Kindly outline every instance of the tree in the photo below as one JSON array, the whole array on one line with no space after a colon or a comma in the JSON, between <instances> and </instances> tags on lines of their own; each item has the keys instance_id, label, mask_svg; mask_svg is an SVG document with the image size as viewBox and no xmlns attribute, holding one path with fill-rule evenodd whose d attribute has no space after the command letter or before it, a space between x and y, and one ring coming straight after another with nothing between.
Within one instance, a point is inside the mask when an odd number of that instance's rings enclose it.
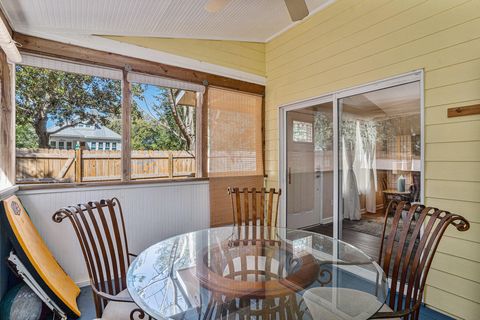
<instances>
[{"instance_id":1,"label":"tree","mask_svg":"<svg viewBox=\"0 0 480 320\"><path fill-rule=\"evenodd\" d=\"M38 148L38 139L34 129L32 125L27 123L28 124L17 124L16 127L16 146L19 148Z\"/></svg>"},{"instance_id":2,"label":"tree","mask_svg":"<svg viewBox=\"0 0 480 320\"><path fill-rule=\"evenodd\" d=\"M188 93L185 90L157 87L159 92L154 96L154 99L146 99L144 95L140 95L139 102L142 106L137 105L139 118L134 117L132 128L132 146L137 146L152 150L179 150L192 151L195 143L195 108L182 103L182 99ZM148 90L145 87L144 91Z\"/></svg>"},{"instance_id":3,"label":"tree","mask_svg":"<svg viewBox=\"0 0 480 320\"><path fill-rule=\"evenodd\" d=\"M121 82L105 78L34 67L16 65L16 94L17 124L22 125L31 124L38 138L38 147L47 149L50 135L70 127L74 127L80 123L93 125L94 124L106 125L111 119L120 116L121 108ZM50 122L57 127L54 131L47 131L47 126Z\"/></svg>"}]
</instances>

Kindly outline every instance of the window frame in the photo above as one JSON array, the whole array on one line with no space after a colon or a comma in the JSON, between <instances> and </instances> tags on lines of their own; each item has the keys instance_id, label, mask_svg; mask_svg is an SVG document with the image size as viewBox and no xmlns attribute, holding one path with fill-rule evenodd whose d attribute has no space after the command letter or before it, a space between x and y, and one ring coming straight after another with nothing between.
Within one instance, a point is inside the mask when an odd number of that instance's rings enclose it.
<instances>
[{"instance_id":1,"label":"window frame","mask_svg":"<svg viewBox=\"0 0 480 320\"><path fill-rule=\"evenodd\" d=\"M201 133L196 140L197 152L202 154L202 158L198 156L196 166L199 177L195 178L201 181L200 177L207 177L206 161L202 161L206 153L207 144L205 139L207 130L206 121L201 121L207 118L207 107L205 103L208 91L210 85L257 95L265 96L265 78L252 75L236 75L220 70L205 69L199 65L195 70L190 66L181 66L163 63L153 60L139 58L103 50L94 49L81 45L67 44L57 41L44 39L33 36L16 33L12 35L14 40L24 45L19 50L22 56L26 54L51 59L56 59L73 63L112 69L120 72L125 71L142 72L150 75L199 84L203 84L207 90L197 98L201 103L196 105L203 110L197 113L199 117L197 123ZM15 64L7 61L1 52L1 67L5 70L2 74L2 91L14 93L6 96L6 104L2 106L0 124L3 131L9 133L1 138L0 144L11 152L3 153L4 157L0 157L0 167L4 174L0 170L0 192L3 187L8 185L18 188L15 178L16 174L15 169L16 162L15 151L16 147L14 140L9 137L15 136ZM43 184L35 184L21 185L20 189L27 190L65 188L75 186L82 187L108 185L125 185L125 182L95 182ZM132 184L153 183L160 181L150 181L132 182ZM262 124L265 124L264 105L262 111ZM121 144L116 147L123 150L125 145ZM262 133L263 146L265 142L265 135ZM182 181L193 180L188 178ZM265 156L262 160L265 164Z\"/></svg>"},{"instance_id":2,"label":"window frame","mask_svg":"<svg viewBox=\"0 0 480 320\"><path fill-rule=\"evenodd\" d=\"M146 65L153 63L159 66L152 70L139 67L143 61L121 56L115 56L119 59L131 59L135 63L139 63L136 70L132 70L129 64L125 63L121 66L98 62L96 56L85 59L79 59L61 54L50 56L41 51L21 52L44 59L63 61L69 64L83 65L92 68L103 68L122 72L121 85L122 90L121 99L122 140L116 144L116 150L121 150L121 176L119 181L109 181L66 183L40 184L20 184L21 188L27 189L58 188L70 186L74 184L80 186L93 186L131 183L171 182L172 179L159 178L143 182L131 180L131 164L130 131L131 121L124 119L130 119L131 112L130 89L130 82L127 75L146 72L146 76L162 79L166 81L176 81L203 87L203 92L196 91L196 137L195 141L196 159L196 172L195 177L173 179L182 181L209 177L206 158L208 145L207 137L208 127L208 108L207 103L208 89L211 84L206 80L200 81L198 76L207 77L203 79L212 79L214 87L262 96L262 144L263 171L265 176L265 168L264 145L265 141L264 126L264 102L265 86L260 84L252 83L222 76L211 77L208 73L203 73L188 69L183 69L185 73L178 77L167 74L160 63L146 61ZM57 149L62 142L64 150L66 147L65 141L56 141ZM95 150L99 150L99 142L95 142ZM175 86L165 86L176 88ZM13 162L16 163L16 157ZM56 70L60 69L50 68Z\"/></svg>"},{"instance_id":3,"label":"window frame","mask_svg":"<svg viewBox=\"0 0 480 320\"><path fill-rule=\"evenodd\" d=\"M130 133L132 122L131 115L131 83L128 78L131 73L125 70L121 70L124 76L118 81L121 81L121 117L122 139L119 143L110 141L96 141L86 142L90 150L97 150L102 151L113 150L120 151L121 171L121 177L120 181L116 181L116 183L134 182L131 175L131 160ZM196 169L195 178L199 178L203 176L201 161L203 148L202 129L203 125L202 120L203 96L207 90L206 86L202 86L206 89L204 92L194 91L197 97L195 135ZM63 150L75 150L75 142L67 140L61 141L59 140L55 142L55 148ZM98 185L104 183L113 183L109 180L103 180L96 182L84 181L74 184L91 185ZM75 73L74 71L63 70L62 68L46 67L19 63L23 65ZM17 185L24 187L36 187L40 188L47 184L37 184L21 183ZM173 180L160 177L149 180L158 182L165 181L169 181ZM58 182L50 184L60 187L71 183L66 182ZM154 75L145 75L146 78L157 78L163 81L163 77ZM69 65L75 64L82 65L84 64L66 60L65 63ZM55 61L58 59L40 56L39 59L45 59ZM167 78L167 83L173 83L180 81L174 79L168 80ZM191 179L191 177L187 178L174 178L180 180ZM89 69L97 67L92 65L88 65ZM190 82L184 82L187 88ZM202 85L192 84L194 86L200 87ZM134 72L133 75L143 75ZM95 75L91 74L89 75L102 77L100 75ZM119 79L110 78L114 81ZM171 88L177 88L173 86L168 86ZM181 89L185 89L182 87L177 87ZM125 142L128 138L128 143Z\"/></svg>"}]
</instances>

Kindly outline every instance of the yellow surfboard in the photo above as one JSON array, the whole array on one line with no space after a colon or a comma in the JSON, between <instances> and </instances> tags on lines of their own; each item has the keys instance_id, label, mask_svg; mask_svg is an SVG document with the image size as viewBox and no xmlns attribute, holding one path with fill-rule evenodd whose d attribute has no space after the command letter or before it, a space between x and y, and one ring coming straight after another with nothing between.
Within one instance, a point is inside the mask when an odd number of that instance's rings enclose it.
<instances>
[{"instance_id":1,"label":"yellow surfboard","mask_svg":"<svg viewBox=\"0 0 480 320\"><path fill-rule=\"evenodd\" d=\"M60 308L70 317L76 318L80 316L80 311L77 305L76 299L80 293L80 289L69 276L65 273L52 254L38 232L18 198L14 195L2 201L0 206L2 225L5 225L7 233L12 243L17 255L41 287Z\"/></svg>"}]
</instances>

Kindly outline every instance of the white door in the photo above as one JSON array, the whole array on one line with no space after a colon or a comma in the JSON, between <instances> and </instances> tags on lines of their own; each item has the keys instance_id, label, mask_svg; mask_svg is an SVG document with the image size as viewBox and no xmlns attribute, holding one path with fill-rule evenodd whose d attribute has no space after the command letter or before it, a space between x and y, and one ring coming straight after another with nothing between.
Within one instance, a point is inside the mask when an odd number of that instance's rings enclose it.
<instances>
[{"instance_id":1,"label":"white door","mask_svg":"<svg viewBox=\"0 0 480 320\"><path fill-rule=\"evenodd\" d=\"M332 120L333 104L329 102L323 104L286 112L286 152L287 158L286 187L287 199L286 203L287 213L287 227L292 228L302 228L314 225L332 223L333 209L333 164L332 160L333 140L333 131Z\"/></svg>"}]
</instances>

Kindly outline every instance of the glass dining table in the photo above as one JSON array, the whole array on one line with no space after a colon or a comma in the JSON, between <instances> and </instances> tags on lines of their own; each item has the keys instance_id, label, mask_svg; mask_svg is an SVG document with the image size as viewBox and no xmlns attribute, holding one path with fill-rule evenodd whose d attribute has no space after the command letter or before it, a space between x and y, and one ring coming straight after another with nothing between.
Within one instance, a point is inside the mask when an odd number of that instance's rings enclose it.
<instances>
[{"instance_id":1,"label":"glass dining table","mask_svg":"<svg viewBox=\"0 0 480 320\"><path fill-rule=\"evenodd\" d=\"M369 318L381 308L387 297L387 282L384 272L377 263L357 248L345 242L323 235L301 230L266 227L234 227L230 226L209 229L178 235L155 244L145 250L132 262L127 274L127 287L131 296L140 309L155 319L353 319L360 320Z\"/></svg>"}]
</instances>

